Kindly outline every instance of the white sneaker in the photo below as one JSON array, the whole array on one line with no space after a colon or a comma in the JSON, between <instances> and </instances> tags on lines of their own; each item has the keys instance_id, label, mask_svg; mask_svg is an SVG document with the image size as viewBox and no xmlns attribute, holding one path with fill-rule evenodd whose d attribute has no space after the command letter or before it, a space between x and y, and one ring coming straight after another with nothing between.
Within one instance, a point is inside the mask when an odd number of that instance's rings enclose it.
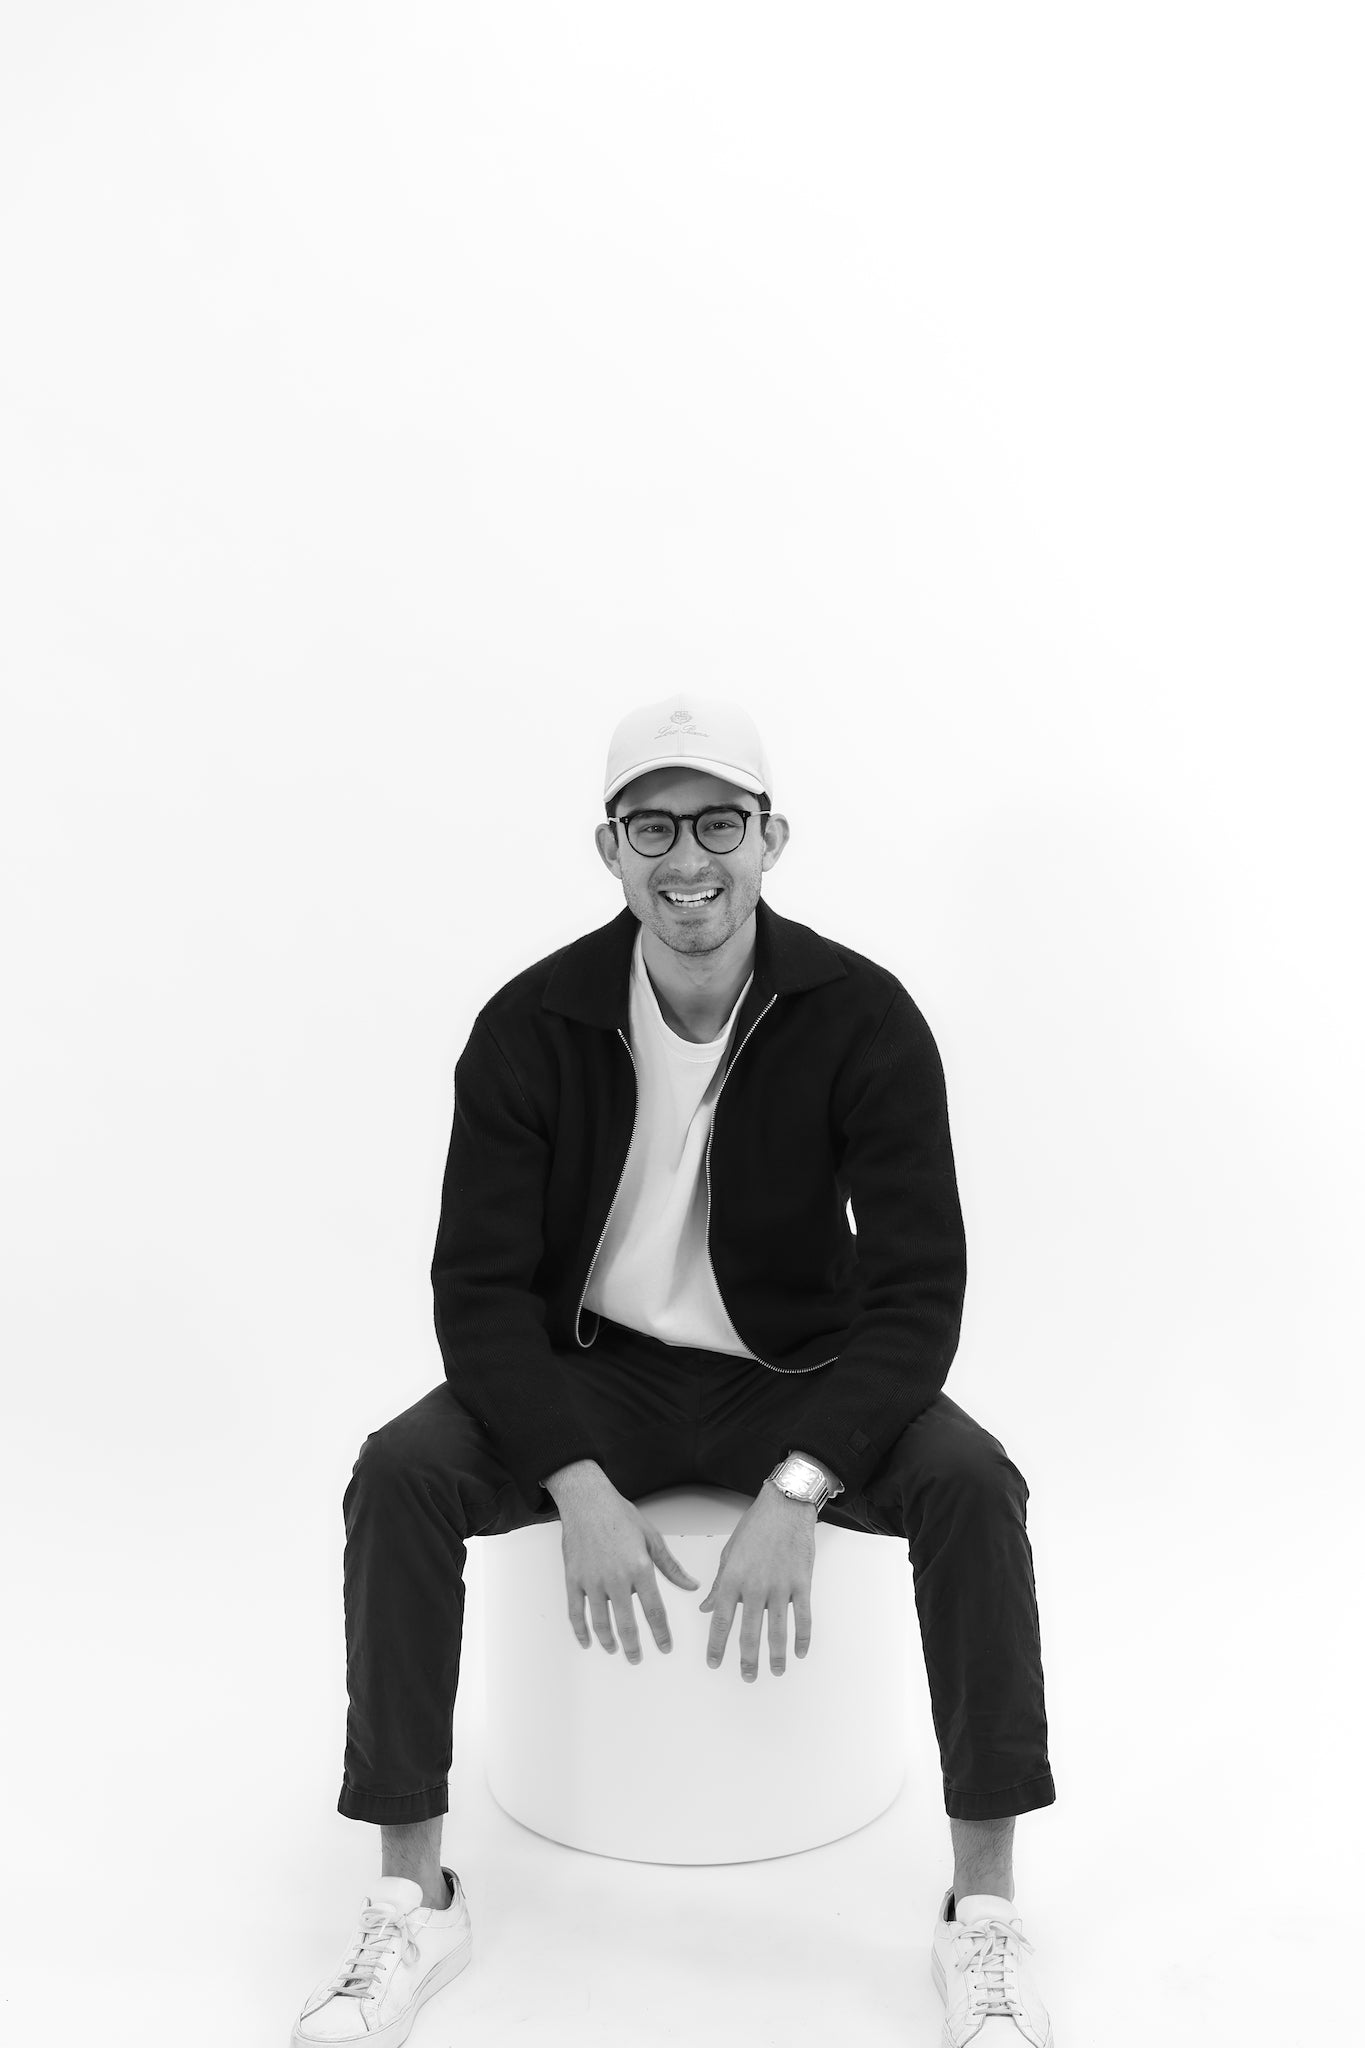
<instances>
[{"instance_id":1,"label":"white sneaker","mask_svg":"<svg viewBox=\"0 0 1365 2048\"><path fill-rule=\"evenodd\" d=\"M451 1905L444 1911L421 1907L421 1887L412 1879L384 1876L372 1889L342 1963L334 1974L318 1986L302 2008L291 2038L291 2048L314 2048L314 2044L364 2042L367 2048L397 2048L412 2029L418 2008L465 1968L471 1955L472 1926L458 1877L447 1869L452 1891Z\"/></svg>"},{"instance_id":2,"label":"white sneaker","mask_svg":"<svg viewBox=\"0 0 1365 2048\"><path fill-rule=\"evenodd\" d=\"M933 1978L947 2009L941 2040L943 2048L958 2048L979 2038L978 2048L1020 2048L1023 2041L1035 2048L1055 2048L1050 2018L1022 1953L1034 1947L1023 1935L1021 1920L1011 1902L996 1895L972 1895L956 1902L955 1918L947 1917L953 1898L951 1890L943 1895L934 1932L931 1960Z\"/></svg>"}]
</instances>

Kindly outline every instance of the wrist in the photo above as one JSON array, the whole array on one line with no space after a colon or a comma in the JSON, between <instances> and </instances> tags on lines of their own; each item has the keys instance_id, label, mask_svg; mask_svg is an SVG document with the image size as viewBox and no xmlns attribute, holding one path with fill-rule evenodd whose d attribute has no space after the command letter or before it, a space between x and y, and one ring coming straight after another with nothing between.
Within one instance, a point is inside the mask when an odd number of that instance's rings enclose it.
<instances>
[{"instance_id":1,"label":"wrist","mask_svg":"<svg viewBox=\"0 0 1365 2048\"><path fill-rule=\"evenodd\" d=\"M557 1505L610 1485L605 1473L595 1459L586 1458L573 1461L561 1467L542 1479L541 1484Z\"/></svg>"},{"instance_id":2,"label":"wrist","mask_svg":"<svg viewBox=\"0 0 1365 2048\"><path fill-rule=\"evenodd\" d=\"M775 1484L775 1480L770 1477L764 1480L759 1496L781 1504L783 1508L795 1514L803 1514L813 1521L818 1518L818 1508L814 1502L808 1502L792 1497Z\"/></svg>"}]
</instances>

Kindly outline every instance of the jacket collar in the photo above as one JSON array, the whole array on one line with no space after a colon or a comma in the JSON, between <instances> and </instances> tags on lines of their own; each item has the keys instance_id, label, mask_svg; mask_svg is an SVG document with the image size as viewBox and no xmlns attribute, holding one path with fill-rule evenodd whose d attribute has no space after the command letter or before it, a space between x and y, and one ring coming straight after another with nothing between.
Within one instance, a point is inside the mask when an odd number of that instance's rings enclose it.
<instances>
[{"instance_id":1,"label":"jacket collar","mask_svg":"<svg viewBox=\"0 0 1365 2048\"><path fill-rule=\"evenodd\" d=\"M628 906L610 923L569 944L559 956L542 997L542 1007L607 1030L628 1025L630 966L639 922ZM760 897L756 906L756 936L752 987L743 1009L746 1016L757 1002L765 1007L770 997L795 993L845 977L847 970L832 947L810 928L775 914Z\"/></svg>"}]
</instances>

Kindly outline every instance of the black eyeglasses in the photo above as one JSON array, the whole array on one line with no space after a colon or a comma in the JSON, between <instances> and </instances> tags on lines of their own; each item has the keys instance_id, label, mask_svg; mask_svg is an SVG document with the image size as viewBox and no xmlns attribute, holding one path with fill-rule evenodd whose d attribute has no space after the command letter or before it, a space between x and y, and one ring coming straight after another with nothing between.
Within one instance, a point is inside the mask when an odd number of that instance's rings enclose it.
<instances>
[{"instance_id":1,"label":"black eyeglasses","mask_svg":"<svg viewBox=\"0 0 1365 2048\"><path fill-rule=\"evenodd\" d=\"M674 845L681 823L692 823L697 844L707 852L727 853L738 847L744 839L749 816L768 817L770 812L751 812L739 806L717 806L704 809L694 814L676 814L660 810L640 810L610 821L613 826L624 825L628 842L634 851L647 858L658 857L668 852Z\"/></svg>"}]
</instances>

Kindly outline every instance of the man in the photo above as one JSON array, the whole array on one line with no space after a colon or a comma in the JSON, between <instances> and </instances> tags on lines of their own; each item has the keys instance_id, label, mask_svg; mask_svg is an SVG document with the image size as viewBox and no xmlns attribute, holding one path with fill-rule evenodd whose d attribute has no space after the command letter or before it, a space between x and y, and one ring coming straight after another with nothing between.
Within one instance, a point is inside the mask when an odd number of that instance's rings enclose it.
<instances>
[{"instance_id":1,"label":"man","mask_svg":"<svg viewBox=\"0 0 1365 2048\"><path fill-rule=\"evenodd\" d=\"M689 694L631 712L612 736L597 849L627 899L617 918L518 975L481 1010L456 1069L454 1119L432 1275L445 1382L364 1442L344 1498L349 1710L341 1813L380 1825L382 1870L339 1968L304 2005L293 2042L400 2042L419 2006L469 1961L471 1925L458 1877L439 1860L460 1652L466 1539L560 1519L569 1622L580 1643L641 1659L637 1602L658 1650L672 1648L657 1576L697 1589L633 1499L693 1479L752 1495L700 1608L711 1615L707 1663L720 1666L739 1605L738 1656L744 1679L757 1678L763 1613L771 1673L785 1672L790 1608L796 1657L808 1651L817 1516L909 1544L955 1861L930 1951L951 2044L1053 2043L1013 1903L1013 1817L1053 1802L1025 1483L1000 1444L941 1392L958 1341L966 1260L940 1061L927 1024L891 972L767 908L760 885L789 840L758 733L741 709Z\"/></svg>"}]
</instances>

